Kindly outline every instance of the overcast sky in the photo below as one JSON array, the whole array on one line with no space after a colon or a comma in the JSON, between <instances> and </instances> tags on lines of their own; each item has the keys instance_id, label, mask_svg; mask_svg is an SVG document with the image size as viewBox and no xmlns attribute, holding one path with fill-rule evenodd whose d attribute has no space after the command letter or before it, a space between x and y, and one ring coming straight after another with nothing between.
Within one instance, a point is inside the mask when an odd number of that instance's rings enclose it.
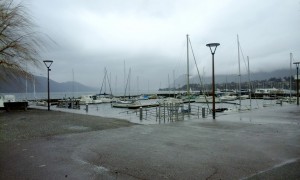
<instances>
[{"instance_id":1,"label":"overcast sky","mask_svg":"<svg viewBox=\"0 0 300 180\"><path fill-rule=\"evenodd\" d=\"M245 58L249 55L251 72L276 70L282 68L289 68L291 51L293 53L295 61L300 61L300 0L152 0L26 0L22 2L30 9L32 17L37 25L39 31L48 35L56 42L47 52L43 52L42 58L54 60L50 75L52 79L59 82L72 81L74 72L74 80L84 84L99 88L104 76L104 68L106 67L112 82L113 89L116 83L124 87L124 63L125 61L126 77L131 67L131 87L145 89L155 90L159 88L168 86L168 75L171 82L178 76L186 73L186 35L189 35L201 75L211 76L212 63L210 51L206 44L215 42L221 44L218 48L215 55L215 74L238 74L238 66L237 33ZM190 69L192 75L197 75L194 60L190 55ZM241 58L241 72L246 74L245 61ZM46 77L46 69L39 74Z\"/></svg>"}]
</instances>

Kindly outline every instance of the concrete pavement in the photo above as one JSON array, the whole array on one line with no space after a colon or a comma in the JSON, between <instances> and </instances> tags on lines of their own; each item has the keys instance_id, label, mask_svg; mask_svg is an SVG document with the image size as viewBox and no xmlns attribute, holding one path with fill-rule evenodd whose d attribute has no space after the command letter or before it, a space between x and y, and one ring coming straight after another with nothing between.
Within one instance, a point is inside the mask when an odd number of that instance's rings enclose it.
<instances>
[{"instance_id":1,"label":"concrete pavement","mask_svg":"<svg viewBox=\"0 0 300 180\"><path fill-rule=\"evenodd\" d=\"M168 124L146 125L141 125L112 129L53 136L35 139L5 143L6 148L1 148L1 179L137 179L300 179L300 108L294 105L281 107L270 107L251 111L218 115L215 121L210 118L192 119Z\"/></svg>"}]
</instances>

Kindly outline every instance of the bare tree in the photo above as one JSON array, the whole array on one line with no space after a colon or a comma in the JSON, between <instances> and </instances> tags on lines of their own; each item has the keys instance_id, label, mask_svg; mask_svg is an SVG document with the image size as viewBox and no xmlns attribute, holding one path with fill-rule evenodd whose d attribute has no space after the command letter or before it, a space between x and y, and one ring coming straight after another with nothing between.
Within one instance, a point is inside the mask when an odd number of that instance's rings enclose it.
<instances>
[{"instance_id":1,"label":"bare tree","mask_svg":"<svg viewBox=\"0 0 300 180\"><path fill-rule=\"evenodd\" d=\"M20 3L15 5L12 0L0 0L0 80L5 80L5 77L16 77L27 73L31 74L30 73L27 68L27 65L31 65L38 66L41 64L39 60L40 58L39 51L43 47L45 47L41 37L38 33L33 31L34 25L31 19L25 6Z\"/></svg>"}]
</instances>

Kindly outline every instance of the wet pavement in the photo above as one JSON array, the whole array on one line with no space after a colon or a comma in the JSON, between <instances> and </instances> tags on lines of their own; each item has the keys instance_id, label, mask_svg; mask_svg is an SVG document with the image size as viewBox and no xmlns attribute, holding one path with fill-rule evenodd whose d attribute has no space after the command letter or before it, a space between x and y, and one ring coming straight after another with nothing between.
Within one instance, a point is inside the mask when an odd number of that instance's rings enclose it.
<instances>
[{"instance_id":1,"label":"wet pavement","mask_svg":"<svg viewBox=\"0 0 300 180\"><path fill-rule=\"evenodd\" d=\"M294 105L280 107L272 107L237 113L217 115L216 120L210 118L198 118L166 124L142 125L74 134L61 135L24 141L19 141L5 144L8 148L1 148L1 179L300 179L300 108Z\"/></svg>"}]
</instances>

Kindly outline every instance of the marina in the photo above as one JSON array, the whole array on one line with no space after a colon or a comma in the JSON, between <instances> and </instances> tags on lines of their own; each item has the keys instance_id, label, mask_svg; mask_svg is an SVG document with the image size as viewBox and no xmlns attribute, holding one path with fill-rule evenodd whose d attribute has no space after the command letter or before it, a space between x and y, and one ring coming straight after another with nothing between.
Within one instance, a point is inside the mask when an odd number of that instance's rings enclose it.
<instances>
[{"instance_id":1,"label":"marina","mask_svg":"<svg viewBox=\"0 0 300 180\"><path fill-rule=\"evenodd\" d=\"M52 105L50 110L56 111L60 111L72 113L77 114L82 114L105 117L122 119L127 120L134 123L143 124L152 124L171 123L171 122L187 120L195 118L198 119L211 117L212 103L197 103L195 102L190 104L190 110L188 110L188 103L165 103L160 104L158 99L153 99L149 100L138 100L141 105L136 108L114 108L111 103L92 104L80 105L76 108L71 109L70 104L60 108L58 105ZM277 107L289 105L291 103L285 102L280 103L276 100L271 100L255 99L250 102L249 98L241 101L242 103L241 108L238 100L220 103L216 103L216 116L224 116L222 115L241 113L249 111L253 111L264 108ZM40 106L30 102L29 108L46 109L46 106Z\"/></svg>"},{"instance_id":2,"label":"marina","mask_svg":"<svg viewBox=\"0 0 300 180\"><path fill-rule=\"evenodd\" d=\"M94 1L87 3L83 1L34 1L0 0L0 7L0 147L0 179L10 180L29 179L51 180L56 179L153 180L207 180L300 179L300 136L299 69L300 65L299 24L300 17L299 2L289 1L199 1L151 1L147 0L133 1Z\"/></svg>"}]
</instances>

